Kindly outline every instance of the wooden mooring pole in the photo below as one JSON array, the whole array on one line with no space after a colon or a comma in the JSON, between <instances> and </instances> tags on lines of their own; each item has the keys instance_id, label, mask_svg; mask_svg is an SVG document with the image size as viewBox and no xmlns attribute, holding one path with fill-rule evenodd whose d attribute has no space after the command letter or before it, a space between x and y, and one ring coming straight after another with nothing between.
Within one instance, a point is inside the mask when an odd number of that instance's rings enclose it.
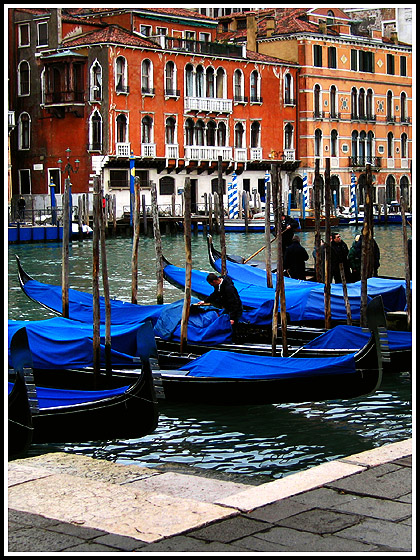
<instances>
[{"instance_id":1,"label":"wooden mooring pole","mask_svg":"<svg viewBox=\"0 0 420 560\"><path fill-rule=\"evenodd\" d=\"M412 329L411 323L412 309L412 294L410 280L411 282L410 266L409 262L408 239L407 227L406 214L406 199L402 196L400 200L401 210L402 223L403 241L403 245L405 265L406 294L407 304L407 330L411 331Z\"/></svg>"},{"instance_id":2,"label":"wooden mooring pole","mask_svg":"<svg viewBox=\"0 0 420 560\"><path fill-rule=\"evenodd\" d=\"M93 231L93 241L92 245L93 257L92 284L93 300L93 359L94 381L94 386L97 387L100 373L100 299L99 290L100 246L100 213L101 209L100 194L99 177L95 176L93 180L94 189L93 196L93 221L92 225Z\"/></svg>"},{"instance_id":3,"label":"wooden mooring pole","mask_svg":"<svg viewBox=\"0 0 420 560\"><path fill-rule=\"evenodd\" d=\"M69 238L70 224L69 199L70 179L66 177L63 198L63 228L62 251L62 316L65 318L69 318Z\"/></svg>"},{"instance_id":4,"label":"wooden mooring pole","mask_svg":"<svg viewBox=\"0 0 420 560\"><path fill-rule=\"evenodd\" d=\"M276 322L278 321L278 308L280 299L280 312L282 340L282 353L283 357L287 357L288 353L287 342L287 321L286 304L284 280L283 251L283 246L281 236L278 236L277 247L277 267L276 282L275 303L273 307L272 351L272 355L275 356L276 341L278 333L278 327ZM276 179L273 185L273 205L275 208L275 214L277 214L276 223L276 230L280 231L281 216L283 209L282 205L283 201L282 182L280 175L280 169L276 165ZM274 323L276 323L276 327L274 329Z\"/></svg>"},{"instance_id":5,"label":"wooden mooring pole","mask_svg":"<svg viewBox=\"0 0 420 560\"><path fill-rule=\"evenodd\" d=\"M105 223L107 219L106 210L101 204L99 207L100 241L101 262L102 270L102 277L105 307L105 360L106 376L109 378L112 374L111 336L111 309L109 284L106 249L106 227ZM103 200L103 193L101 193L101 200Z\"/></svg>"},{"instance_id":6,"label":"wooden mooring pole","mask_svg":"<svg viewBox=\"0 0 420 560\"><path fill-rule=\"evenodd\" d=\"M371 165L366 165L366 183L364 209L364 217L362 235L361 270L361 297L360 320L360 327L368 327L367 317L368 291L368 278L373 277L373 219L372 196L372 180Z\"/></svg>"},{"instance_id":7,"label":"wooden mooring pole","mask_svg":"<svg viewBox=\"0 0 420 560\"><path fill-rule=\"evenodd\" d=\"M156 264L157 293L157 304L163 304L163 269L162 246L159 222L159 218L157 198L157 192L156 183L151 182L151 200L153 219L153 231L155 244Z\"/></svg>"},{"instance_id":8,"label":"wooden mooring pole","mask_svg":"<svg viewBox=\"0 0 420 560\"><path fill-rule=\"evenodd\" d=\"M185 252L186 257L185 278L184 303L181 320L180 339L180 350L181 354L186 351L188 340L188 324L191 300L191 284L192 266L191 243L191 179L187 176L185 179L184 194L184 230Z\"/></svg>"},{"instance_id":9,"label":"wooden mooring pole","mask_svg":"<svg viewBox=\"0 0 420 560\"><path fill-rule=\"evenodd\" d=\"M315 172L313 188L314 202L315 231L315 251L316 257L315 261L316 281L321 282L323 281L321 258L322 260L321 251L321 244L320 221L320 180L319 165L320 167L319 159L316 159L315 164Z\"/></svg>"},{"instance_id":10,"label":"wooden mooring pole","mask_svg":"<svg viewBox=\"0 0 420 560\"><path fill-rule=\"evenodd\" d=\"M137 304L138 278L138 251L140 231L140 191L139 182L135 180L134 185L135 192L134 195L134 205L133 228L133 244L132 251L131 274L131 303Z\"/></svg>"},{"instance_id":11,"label":"wooden mooring pole","mask_svg":"<svg viewBox=\"0 0 420 560\"><path fill-rule=\"evenodd\" d=\"M325 172L325 246L324 244L325 252L325 260L324 264L325 268L324 275L325 279L324 290L324 302L325 324L326 329L331 329L331 249L331 228L330 224L331 206L331 194L330 171L330 158L326 158L325 163L326 167Z\"/></svg>"},{"instance_id":12,"label":"wooden mooring pole","mask_svg":"<svg viewBox=\"0 0 420 560\"><path fill-rule=\"evenodd\" d=\"M222 158L220 155L218 158L218 189L219 199L220 221L220 234L221 256L221 274L225 276L227 272L226 259L226 242L224 220L224 214L223 191L223 186L222 163Z\"/></svg>"}]
</instances>

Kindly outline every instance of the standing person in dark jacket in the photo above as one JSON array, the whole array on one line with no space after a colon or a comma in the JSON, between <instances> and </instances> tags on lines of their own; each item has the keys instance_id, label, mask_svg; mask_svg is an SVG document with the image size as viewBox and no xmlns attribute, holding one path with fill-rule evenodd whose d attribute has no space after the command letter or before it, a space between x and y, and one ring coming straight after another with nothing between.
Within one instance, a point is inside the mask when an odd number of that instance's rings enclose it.
<instances>
[{"instance_id":1,"label":"standing person in dark jacket","mask_svg":"<svg viewBox=\"0 0 420 560\"><path fill-rule=\"evenodd\" d=\"M309 256L306 250L300 243L300 239L298 235L293 235L292 242L286 249L284 261L284 267L288 273L291 278L304 280L306 279L305 266L305 261L308 261Z\"/></svg>"},{"instance_id":2,"label":"standing person in dark jacket","mask_svg":"<svg viewBox=\"0 0 420 560\"><path fill-rule=\"evenodd\" d=\"M242 302L235 286L232 280L229 276L218 276L214 273L209 273L206 279L209 284L213 286L214 291L202 301L199 302L200 305L204 303L210 303L216 306L225 309L229 316L232 327L233 340L237 339L237 326L243 312Z\"/></svg>"},{"instance_id":3,"label":"standing person in dark jacket","mask_svg":"<svg viewBox=\"0 0 420 560\"><path fill-rule=\"evenodd\" d=\"M351 281L351 274L349 265L348 260L348 256L349 250L347 245L341 238L340 234L337 232L333 232L330 239L331 241L331 273L332 277L336 283L341 283L341 277L339 264L343 263L345 278L347 282Z\"/></svg>"},{"instance_id":4,"label":"standing person in dark jacket","mask_svg":"<svg viewBox=\"0 0 420 560\"><path fill-rule=\"evenodd\" d=\"M280 224L281 230L281 235L283 251L283 259L287 248L291 243L296 230L299 228L299 224L296 220L289 216L283 213L281 216L281 220Z\"/></svg>"},{"instance_id":5,"label":"standing person in dark jacket","mask_svg":"<svg viewBox=\"0 0 420 560\"><path fill-rule=\"evenodd\" d=\"M348 256L349 265L352 270L352 282L360 281L361 277L361 266L362 244L362 234L357 234L355 239L350 249ZM380 250L375 239L373 239L373 256L374 260L373 267L373 276L376 277L378 276L378 271L380 264Z\"/></svg>"}]
</instances>

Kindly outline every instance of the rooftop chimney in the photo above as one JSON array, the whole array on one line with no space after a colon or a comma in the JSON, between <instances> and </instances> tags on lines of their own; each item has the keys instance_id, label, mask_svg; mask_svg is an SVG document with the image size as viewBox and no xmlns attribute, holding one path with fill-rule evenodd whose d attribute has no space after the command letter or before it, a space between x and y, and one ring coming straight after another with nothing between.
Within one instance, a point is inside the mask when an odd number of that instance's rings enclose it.
<instances>
[{"instance_id":1,"label":"rooftop chimney","mask_svg":"<svg viewBox=\"0 0 420 560\"><path fill-rule=\"evenodd\" d=\"M327 30L327 26L326 22L322 21L319 21L319 29L320 33L325 34L326 34Z\"/></svg>"},{"instance_id":2,"label":"rooftop chimney","mask_svg":"<svg viewBox=\"0 0 420 560\"><path fill-rule=\"evenodd\" d=\"M247 15L246 21L247 23L247 49L254 52L257 52L257 28L255 14Z\"/></svg>"},{"instance_id":3,"label":"rooftop chimney","mask_svg":"<svg viewBox=\"0 0 420 560\"><path fill-rule=\"evenodd\" d=\"M267 37L271 37L273 35L275 26L275 20L274 16L268 16L266 19L266 35Z\"/></svg>"},{"instance_id":4,"label":"rooftop chimney","mask_svg":"<svg viewBox=\"0 0 420 560\"><path fill-rule=\"evenodd\" d=\"M398 35L397 31L392 31L391 34L391 40L394 44L398 44L399 40L398 39Z\"/></svg>"}]
</instances>

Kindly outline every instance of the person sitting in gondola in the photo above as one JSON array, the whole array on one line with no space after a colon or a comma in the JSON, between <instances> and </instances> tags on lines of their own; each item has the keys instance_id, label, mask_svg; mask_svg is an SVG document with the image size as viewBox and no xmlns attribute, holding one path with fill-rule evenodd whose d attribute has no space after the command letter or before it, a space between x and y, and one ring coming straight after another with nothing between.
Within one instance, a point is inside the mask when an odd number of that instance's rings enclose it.
<instances>
[{"instance_id":1,"label":"person sitting in gondola","mask_svg":"<svg viewBox=\"0 0 420 560\"><path fill-rule=\"evenodd\" d=\"M197 304L201 305L206 303L210 303L215 306L223 308L228 313L232 329L232 335L233 341L236 341L238 336L238 324L243 312L243 306L238 292L231 278L227 275L219 276L214 273L209 273L206 279L207 281L214 289L213 293L208 296Z\"/></svg>"}]
</instances>

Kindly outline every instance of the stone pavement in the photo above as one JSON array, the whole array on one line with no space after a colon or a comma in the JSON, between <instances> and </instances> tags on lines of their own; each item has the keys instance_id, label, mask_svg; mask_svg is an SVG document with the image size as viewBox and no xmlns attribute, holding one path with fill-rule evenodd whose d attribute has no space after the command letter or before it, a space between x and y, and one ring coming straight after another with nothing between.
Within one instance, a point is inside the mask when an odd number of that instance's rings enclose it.
<instances>
[{"instance_id":1,"label":"stone pavement","mask_svg":"<svg viewBox=\"0 0 420 560\"><path fill-rule=\"evenodd\" d=\"M55 453L8 462L9 495L8 499L9 517L8 552L118 553L123 552L150 553L209 552L236 553L343 552L389 552L416 553L412 543L412 456L411 439L329 462L270 482L259 484L220 479L218 473L188 474L112 463L79 455Z\"/></svg>"}]
</instances>

